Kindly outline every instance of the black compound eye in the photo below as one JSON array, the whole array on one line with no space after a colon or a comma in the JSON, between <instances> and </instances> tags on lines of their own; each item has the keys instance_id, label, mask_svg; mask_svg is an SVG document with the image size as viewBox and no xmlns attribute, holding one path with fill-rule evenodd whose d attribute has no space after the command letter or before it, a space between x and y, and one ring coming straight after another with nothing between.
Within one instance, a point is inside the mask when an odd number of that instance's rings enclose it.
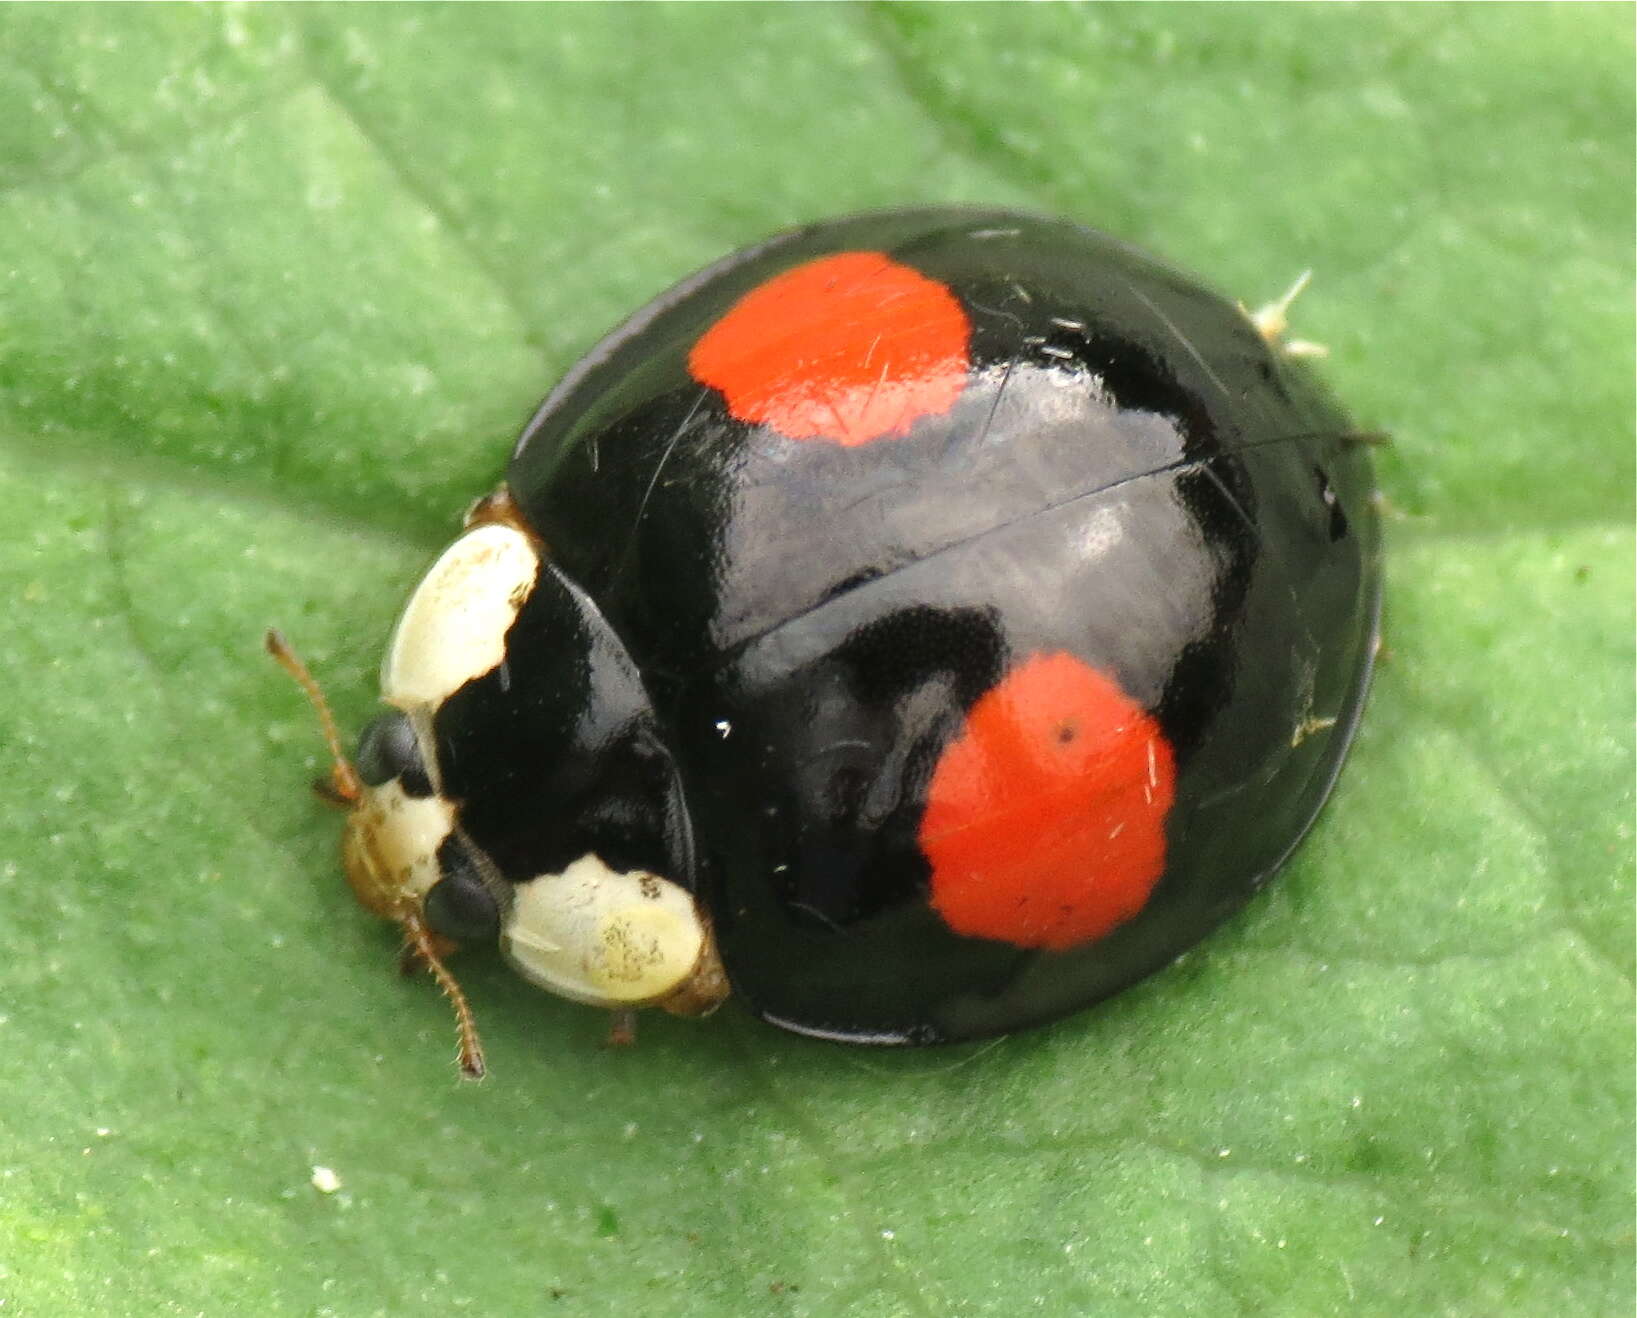
<instances>
[{"instance_id":1,"label":"black compound eye","mask_svg":"<svg viewBox=\"0 0 1637 1318\"><path fill-rule=\"evenodd\" d=\"M426 895L423 906L425 920L432 930L447 937L463 941L495 940L499 936L500 914L497 902L484 883L464 844L452 834L439 848L438 857L442 876Z\"/></svg>"},{"instance_id":2,"label":"black compound eye","mask_svg":"<svg viewBox=\"0 0 1637 1318\"><path fill-rule=\"evenodd\" d=\"M368 786L379 786L398 778L406 794L412 797L424 797L432 795L432 786L422 761L416 736L407 716L398 710L379 716L365 728L359 739L354 765L362 779Z\"/></svg>"}]
</instances>

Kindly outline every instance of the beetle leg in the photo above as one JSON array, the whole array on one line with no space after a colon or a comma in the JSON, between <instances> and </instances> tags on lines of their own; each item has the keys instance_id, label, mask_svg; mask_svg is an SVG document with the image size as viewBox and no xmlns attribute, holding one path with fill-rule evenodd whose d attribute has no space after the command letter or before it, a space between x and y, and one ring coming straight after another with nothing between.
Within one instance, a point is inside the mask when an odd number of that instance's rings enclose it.
<instances>
[{"instance_id":1,"label":"beetle leg","mask_svg":"<svg viewBox=\"0 0 1637 1318\"><path fill-rule=\"evenodd\" d=\"M401 949L398 964L400 974L407 978L413 976L430 967L430 962L416 941L408 940ZM433 954L442 961L460 949L460 944L444 935L428 930L426 940Z\"/></svg>"},{"instance_id":2,"label":"beetle leg","mask_svg":"<svg viewBox=\"0 0 1637 1318\"><path fill-rule=\"evenodd\" d=\"M1311 270L1303 272L1283 295L1252 312L1240 303L1240 308L1265 342L1288 357L1320 358L1328 356L1329 350L1325 345L1302 339L1285 339L1284 335L1289 326L1288 314L1290 307L1311 281Z\"/></svg>"},{"instance_id":3,"label":"beetle leg","mask_svg":"<svg viewBox=\"0 0 1637 1318\"><path fill-rule=\"evenodd\" d=\"M340 809L349 810L357 804L356 798L347 795L337 786L333 774L326 774L314 779L311 784L311 789L314 795L327 804Z\"/></svg>"},{"instance_id":4,"label":"beetle leg","mask_svg":"<svg viewBox=\"0 0 1637 1318\"><path fill-rule=\"evenodd\" d=\"M531 537L533 534L511 494L508 486L502 484L494 490L471 503L463 515L463 529L468 530L480 525L499 524L511 527Z\"/></svg>"},{"instance_id":5,"label":"beetle leg","mask_svg":"<svg viewBox=\"0 0 1637 1318\"><path fill-rule=\"evenodd\" d=\"M635 1010L630 1008L616 1008L611 1013L612 1017L605 1040L605 1046L612 1048L626 1048L635 1044L637 1015Z\"/></svg>"}]
</instances>

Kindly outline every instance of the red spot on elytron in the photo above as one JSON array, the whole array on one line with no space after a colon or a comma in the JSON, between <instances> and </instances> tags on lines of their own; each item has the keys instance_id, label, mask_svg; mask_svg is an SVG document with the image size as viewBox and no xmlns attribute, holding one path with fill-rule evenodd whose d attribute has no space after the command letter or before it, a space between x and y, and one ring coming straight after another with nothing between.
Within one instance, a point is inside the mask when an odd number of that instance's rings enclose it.
<instances>
[{"instance_id":1,"label":"red spot on elytron","mask_svg":"<svg viewBox=\"0 0 1637 1318\"><path fill-rule=\"evenodd\" d=\"M957 933L1057 951L1103 936L1141 910L1165 865L1164 823L1174 797L1174 756L1158 724L1109 677L1066 652L1033 655L973 704L960 735L945 748L932 775L918 841L931 866L931 903L943 920Z\"/></svg>"},{"instance_id":2,"label":"red spot on elytron","mask_svg":"<svg viewBox=\"0 0 1637 1318\"><path fill-rule=\"evenodd\" d=\"M817 259L792 268L748 292L696 342L689 355L689 370L696 380L723 393L732 415L745 422L769 425L790 438L830 440L848 447L903 434L921 417L946 413L964 389L969 369L970 324L962 307L942 284L878 252L853 251Z\"/></svg>"}]
</instances>

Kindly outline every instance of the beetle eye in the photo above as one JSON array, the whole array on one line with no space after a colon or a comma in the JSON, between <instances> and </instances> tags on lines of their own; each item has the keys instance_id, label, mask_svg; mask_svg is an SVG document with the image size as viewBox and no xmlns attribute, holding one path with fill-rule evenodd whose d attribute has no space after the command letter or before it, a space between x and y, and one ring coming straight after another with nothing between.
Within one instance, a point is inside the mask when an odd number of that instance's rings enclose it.
<instances>
[{"instance_id":1,"label":"beetle eye","mask_svg":"<svg viewBox=\"0 0 1637 1318\"><path fill-rule=\"evenodd\" d=\"M485 885L465 846L455 837L451 835L440 848L438 857L443 877L429 890L424 900L424 916L427 924L437 933L461 941L493 940L499 936L500 920L498 904Z\"/></svg>"},{"instance_id":2,"label":"beetle eye","mask_svg":"<svg viewBox=\"0 0 1637 1318\"><path fill-rule=\"evenodd\" d=\"M354 766L365 784L376 787L398 778L406 794L412 797L424 797L432 795L432 787L423 763L415 733L407 716L398 710L379 715L360 735Z\"/></svg>"}]
</instances>

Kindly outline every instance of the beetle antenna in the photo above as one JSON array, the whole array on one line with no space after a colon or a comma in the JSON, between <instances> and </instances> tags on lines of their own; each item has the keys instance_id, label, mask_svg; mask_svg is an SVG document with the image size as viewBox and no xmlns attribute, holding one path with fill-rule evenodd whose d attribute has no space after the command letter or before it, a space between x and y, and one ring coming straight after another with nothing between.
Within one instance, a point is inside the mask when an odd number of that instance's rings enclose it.
<instances>
[{"instance_id":1,"label":"beetle antenna","mask_svg":"<svg viewBox=\"0 0 1637 1318\"><path fill-rule=\"evenodd\" d=\"M469 1079L482 1079L486 1073L481 1043L477 1031L474 1017L464 993L440 957L432 934L418 914L406 914L402 919L408 950L426 965L455 1012L459 1039L458 1060L462 1074Z\"/></svg>"},{"instance_id":2,"label":"beetle antenna","mask_svg":"<svg viewBox=\"0 0 1637 1318\"><path fill-rule=\"evenodd\" d=\"M358 800L362 793L362 787L356 771L345 753L337 727L321 689L305 664L277 629L269 629L263 639L267 651L303 690L318 716L323 736L332 758L329 786L331 791L320 790L320 794L328 796L344 805L350 805Z\"/></svg>"}]
</instances>

